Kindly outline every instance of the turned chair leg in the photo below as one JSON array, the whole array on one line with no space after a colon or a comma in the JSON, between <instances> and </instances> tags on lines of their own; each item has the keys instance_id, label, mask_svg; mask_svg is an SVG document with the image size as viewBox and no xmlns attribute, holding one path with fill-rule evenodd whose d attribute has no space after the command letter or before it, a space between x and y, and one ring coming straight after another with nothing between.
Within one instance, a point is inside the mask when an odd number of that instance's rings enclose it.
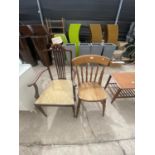
<instances>
[{"instance_id":1,"label":"turned chair leg","mask_svg":"<svg viewBox=\"0 0 155 155\"><path fill-rule=\"evenodd\" d=\"M47 117L47 114L46 114L41 106L36 106L37 109L46 117Z\"/></svg>"},{"instance_id":2,"label":"turned chair leg","mask_svg":"<svg viewBox=\"0 0 155 155\"><path fill-rule=\"evenodd\" d=\"M78 102L77 106L76 117L78 117L79 110L80 108L81 101L78 97Z\"/></svg>"},{"instance_id":3,"label":"turned chair leg","mask_svg":"<svg viewBox=\"0 0 155 155\"><path fill-rule=\"evenodd\" d=\"M103 108L102 111L102 115L104 116L106 105L106 100L105 100L101 101L101 103Z\"/></svg>"}]
</instances>

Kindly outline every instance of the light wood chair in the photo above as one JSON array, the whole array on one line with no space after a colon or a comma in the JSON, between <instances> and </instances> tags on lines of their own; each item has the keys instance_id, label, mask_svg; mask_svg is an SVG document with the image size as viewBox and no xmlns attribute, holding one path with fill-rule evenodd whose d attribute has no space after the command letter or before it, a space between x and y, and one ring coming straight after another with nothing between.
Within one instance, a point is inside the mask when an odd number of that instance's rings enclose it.
<instances>
[{"instance_id":1,"label":"light wood chair","mask_svg":"<svg viewBox=\"0 0 155 155\"><path fill-rule=\"evenodd\" d=\"M103 107L103 115L104 117L104 113L106 104L106 100L107 96L105 91L103 87L101 86L102 80L104 73L104 68L110 64L110 59L107 58L102 56L96 55L84 55L82 56L77 57L73 59L72 60L72 64L75 69L76 75L74 80L76 80L76 76L77 77L78 85L78 102L76 116L77 117L78 115L81 102L81 101L96 102L101 102L101 103ZM84 75L85 73L85 77Z\"/></svg>"},{"instance_id":2,"label":"light wood chair","mask_svg":"<svg viewBox=\"0 0 155 155\"><path fill-rule=\"evenodd\" d=\"M73 85L72 78L73 80L72 75L73 75L72 70L71 60L72 58L72 53L70 50L66 50L60 45L53 45L51 49L42 51L43 52L51 52L54 58L56 70L57 71L58 79L53 80L53 75L52 77L51 71L49 66L44 70L39 73L36 77L32 83L28 84L29 87L33 86L35 90L35 99L36 97L35 105L43 114L43 115L47 116L43 109L41 108L44 106L63 106L72 107L74 115L75 117L75 99L76 101L75 92L75 86ZM40 77L45 71L48 71L51 79L52 80L46 89L39 95L38 86L37 87L37 82ZM66 68L65 70L66 62L66 54L67 52L70 53L70 76L71 78L69 79L66 78Z\"/></svg>"}]
</instances>

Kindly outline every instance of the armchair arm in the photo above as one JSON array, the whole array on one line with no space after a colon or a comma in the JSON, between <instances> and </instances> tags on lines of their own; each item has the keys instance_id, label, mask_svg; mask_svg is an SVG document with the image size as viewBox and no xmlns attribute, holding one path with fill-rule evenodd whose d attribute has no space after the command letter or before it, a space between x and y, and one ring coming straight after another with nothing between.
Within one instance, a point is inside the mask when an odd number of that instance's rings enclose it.
<instances>
[{"instance_id":1,"label":"armchair arm","mask_svg":"<svg viewBox=\"0 0 155 155\"><path fill-rule=\"evenodd\" d=\"M47 68L38 73L34 80L26 86L30 87L33 86L35 90L35 95L33 96L37 99L39 97L39 93L37 84L36 83L43 73L49 69Z\"/></svg>"},{"instance_id":2,"label":"armchair arm","mask_svg":"<svg viewBox=\"0 0 155 155\"><path fill-rule=\"evenodd\" d=\"M38 73L32 82L27 85L29 87L33 86L38 80L43 73L49 69L47 68Z\"/></svg>"}]
</instances>

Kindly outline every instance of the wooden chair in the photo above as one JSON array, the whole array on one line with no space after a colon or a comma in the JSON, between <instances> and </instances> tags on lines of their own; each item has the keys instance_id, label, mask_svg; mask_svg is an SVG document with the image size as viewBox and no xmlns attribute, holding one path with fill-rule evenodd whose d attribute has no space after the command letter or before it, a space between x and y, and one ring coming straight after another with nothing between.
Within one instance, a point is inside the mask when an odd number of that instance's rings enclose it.
<instances>
[{"instance_id":1,"label":"wooden chair","mask_svg":"<svg viewBox=\"0 0 155 155\"><path fill-rule=\"evenodd\" d=\"M35 102L35 106L46 116L47 116L43 109L42 110L42 106L65 106L72 107L73 109L74 117L75 115L75 99L76 101L75 92L75 87L72 82L73 77L72 79L73 74L72 70L72 66L71 64L70 66L70 75L71 79L67 80L66 75L65 69L66 59L66 53L69 53L70 55L70 65L71 63L72 56L72 52L70 50L66 50L60 45L53 45L51 49L47 50L44 50L45 53L50 51L52 54L54 58L56 70L57 71L58 79L53 80L53 75L52 77L51 71L49 66L44 70L39 73L36 77L32 83L28 84L28 88L29 87L33 86L35 90L35 98L37 99ZM46 89L39 95L39 93L38 89L37 82L40 77L45 71L48 71L51 79L52 80Z\"/></svg>"},{"instance_id":2,"label":"wooden chair","mask_svg":"<svg viewBox=\"0 0 155 155\"><path fill-rule=\"evenodd\" d=\"M74 67L76 72L78 84L78 100L77 111L76 116L78 116L79 109L80 107L81 101L96 102L101 102L101 103L103 107L103 116L104 114L106 104L106 100L107 96L106 93L101 85L104 72L104 68L109 65L110 61L108 58L102 56L96 55L84 55L75 58L72 60L72 64ZM86 75L84 78L84 74Z\"/></svg>"},{"instance_id":3,"label":"wooden chair","mask_svg":"<svg viewBox=\"0 0 155 155\"><path fill-rule=\"evenodd\" d=\"M65 21L63 17L61 20L56 20L46 19L46 26L48 30L48 32L52 35L58 33L65 33Z\"/></svg>"}]
</instances>

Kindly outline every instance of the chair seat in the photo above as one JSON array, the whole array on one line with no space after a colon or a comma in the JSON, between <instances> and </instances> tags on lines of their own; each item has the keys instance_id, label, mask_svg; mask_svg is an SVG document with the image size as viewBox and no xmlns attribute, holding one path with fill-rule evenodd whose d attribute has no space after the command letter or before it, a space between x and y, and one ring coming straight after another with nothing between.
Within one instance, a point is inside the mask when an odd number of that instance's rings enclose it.
<instances>
[{"instance_id":1,"label":"chair seat","mask_svg":"<svg viewBox=\"0 0 155 155\"><path fill-rule=\"evenodd\" d=\"M80 83L79 92L79 97L81 100L90 101L99 101L103 100L107 98L107 95L104 89L105 88L103 88L97 83L90 82L86 82L81 84Z\"/></svg>"},{"instance_id":2,"label":"chair seat","mask_svg":"<svg viewBox=\"0 0 155 155\"><path fill-rule=\"evenodd\" d=\"M61 105L59 106L68 105L74 105L73 93L73 89L72 82L71 80L53 80L49 85L47 89L42 92L40 96L36 101L35 104L38 105Z\"/></svg>"}]
</instances>

